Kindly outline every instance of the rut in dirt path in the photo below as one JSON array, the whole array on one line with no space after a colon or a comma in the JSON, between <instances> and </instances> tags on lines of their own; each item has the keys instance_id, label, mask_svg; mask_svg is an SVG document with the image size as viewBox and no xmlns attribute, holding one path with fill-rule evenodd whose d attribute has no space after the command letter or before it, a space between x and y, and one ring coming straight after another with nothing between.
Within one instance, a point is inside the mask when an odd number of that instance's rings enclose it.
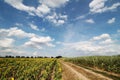
<instances>
[{"instance_id":1,"label":"rut in dirt path","mask_svg":"<svg viewBox=\"0 0 120 80\"><path fill-rule=\"evenodd\" d=\"M67 62L63 62L62 60L61 64L62 62L63 73L62 77L63 76L62 80L114 80L112 79L111 79L102 75L91 71L83 68L74 64Z\"/></svg>"},{"instance_id":2,"label":"rut in dirt path","mask_svg":"<svg viewBox=\"0 0 120 80\"><path fill-rule=\"evenodd\" d=\"M84 76L80 73L75 70L70 66L62 62L63 73L62 76L62 80L90 80Z\"/></svg>"}]
</instances>

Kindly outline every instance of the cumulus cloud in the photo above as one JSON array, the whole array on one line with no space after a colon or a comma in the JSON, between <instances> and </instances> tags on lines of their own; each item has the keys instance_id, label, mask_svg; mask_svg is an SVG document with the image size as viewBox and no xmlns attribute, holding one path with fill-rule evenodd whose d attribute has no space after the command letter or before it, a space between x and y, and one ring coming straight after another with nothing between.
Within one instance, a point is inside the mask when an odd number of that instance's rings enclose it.
<instances>
[{"instance_id":1,"label":"cumulus cloud","mask_svg":"<svg viewBox=\"0 0 120 80\"><path fill-rule=\"evenodd\" d=\"M64 24L66 20L65 19L67 18L66 15L61 15L61 14L57 17L60 18L62 18L62 20L60 19L61 20L58 19L58 21L55 17L54 20L52 20L48 18L49 16L53 11L54 10L55 12L55 8L57 8L61 7L61 6L66 4L69 0L48 0L50 1L46 0L39 0L39 4L37 8L36 8L33 6L28 6L23 3L23 0L4 0L4 1L13 7L19 10L24 11L28 13L33 16L37 15L38 16L43 18L48 17L45 19L48 19L48 21L52 22L58 25Z\"/></svg>"},{"instance_id":2,"label":"cumulus cloud","mask_svg":"<svg viewBox=\"0 0 120 80\"><path fill-rule=\"evenodd\" d=\"M113 41L110 37L110 39L106 39L106 40L100 42L100 44L108 44L113 43Z\"/></svg>"},{"instance_id":3,"label":"cumulus cloud","mask_svg":"<svg viewBox=\"0 0 120 80\"><path fill-rule=\"evenodd\" d=\"M120 43L120 29L119 29L115 32L118 32L116 34L112 34L112 35L114 39L117 43L118 44L120 45L119 41Z\"/></svg>"},{"instance_id":4,"label":"cumulus cloud","mask_svg":"<svg viewBox=\"0 0 120 80\"><path fill-rule=\"evenodd\" d=\"M38 31L39 31L43 32L47 30L44 28L39 29L38 26L31 23L27 24L31 27L31 29Z\"/></svg>"},{"instance_id":5,"label":"cumulus cloud","mask_svg":"<svg viewBox=\"0 0 120 80\"><path fill-rule=\"evenodd\" d=\"M20 27L22 27L24 25L20 23L15 23L15 26Z\"/></svg>"},{"instance_id":6,"label":"cumulus cloud","mask_svg":"<svg viewBox=\"0 0 120 80\"><path fill-rule=\"evenodd\" d=\"M119 6L120 8L120 2L116 3L115 3L110 7L106 7L105 6L104 11L112 11L118 8Z\"/></svg>"},{"instance_id":7,"label":"cumulus cloud","mask_svg":"<svg viewBox=\"0 0 120 80\"><path fill-rule=\"evenodd\" d=\"M117 18L111 18L113 19L109 19L107 23L110 24L114 23L116 19Z\"/></svg>"},{"instance_id":8,"label":"cumulus cloud","mask_svg":"<svg viewBox=\"0 0 120 80\"><path fill-rule=\"evenodd\" d=\"M95 55L108 55L119 54L119 52L120 46L114 43L116 42L110 38L112 37L108 34L102 34L98 36L96 36L88 40L84 41L75 42L71 43L59 43L65 46L63 47L66 48L66 49L72 51L70 50L74 50L74 52L78 52L76 51L80 52L78 53L82 52L82 54Z\"/></svg>"},{"instance_id":9,"label":"cumulus cloud","mask_svg":"<svg viewBox=\"0 0 120 80\"><path fill-rule=\"evenodd\" d=\"M92 0L89 5L90 9L90 12L95 13L101 13L103 8L104 8L105 4L105 2L108 0Z\"/></svg>"},{"instance_id":10,"label":"cumulus cloud","mask_svg":"<svg viewBox=\"0 0 120 80\"><path fill-rule=\"evenodd\" d=\"M51 42L55 39L50 38L52 37L46 36L48 37L44 36L40 36L33 33L28 33L22 30L23 29L19 29L16 27L12 27L14 28L6 29L0 29L0 53L5 53L7 55L8 53L21 55L23 54L30 55L26 53L30 53L26 51L26 50L30 48L34 48L35 50L42 49L46 47L48 48L49 47L55 47L55 45ZM22 43L18 45L16 45L16 44L15 42ZM30 54L31 55L32 55L31 51ZM16 39L19 38L19 40Z\"/></svg>"},{"instance_id":11,"label":"cumulus cloud","mask_svg":"<svg viewBox=\"0 0 120 80\"><path fill-rule=\"evenodd\" d=\"M4 1L13 7L19 10L27 12L31 15L35 15L34 14L33 12L35 11L35 8L30 6L27 6L23 4L23 0L4 0Z\"/></svg>"},{"instance_id":12,"label":"cumulus cloud","mask_svg":"<svg viewBox=\"0 0 120 80\"><path fill-rule=\"evenodd\" d=\"M82 54L90 53L88 54L90 55L103 55L107 54L108 56L111 52L113 54L118 54L118 50L113 49L112 46L114 45L105 45L95 44L95 42L87 41L83 41L79 42L73 43L64 44L64 46L68 49L67 47L69 47L69 50L73 50L72 49L77 51L82 52ZM108 53L109 53L109 54L108 54Z\"/></svg>"},{"instance_id":13,"label":"cumulus cloud","mask_svg":"<svg viewBox=\"0 0 120 80\"><path fill-rule=\"evenodd\" d=\"M0 39L0 47L9 47L13 46L13 44L15 40L11 38L4 38Z\"/></svg>"},{"instance_id":14,"label":"cumulus cloud","mask_svg":"<svg viewBox=\"0 0 120 80\"><path fill-rule=\"evenodd\" d=\"M38 17L43 17L45 14L50 13L50 8L47 6L43 4L41 5L39 5L35 11L36 15L40 16Z\"/></svg>"},{"instance_id":15,"label":"cumulus cloud","mask_svg":"<svg viewBox=\"0 0 120 80\"><path fill-rule=\"evenodd\" d=\"M11 55L15 56L20 55L22 56L25 55L23 56L28 55L33 54L30 52L28 53L27 51L19 49L15 47L14 48L8 47L10 48L3 48L1 49L0 47L0 54L2 54L2 56Z\"/></svg>"},{"instance_id":16,"label":"cumulus cloud","mask_svg":"<svg viewBox=\"0 0 120 80\"><path fill-rule=\"evenodd\" d=\"M18 49L16 45L15 47L15 42L18 41L14 38L12 37L20 37L18 36L22 37L26 37L25 36L21 36L21 34L23 34L23 35L25 34L21 33L21 29L20 31L18 29L18 32L14 31L18 28L12 28L8 29L0 29L0 55L4 56L7 55L17 55L24 54L24 51ZM18 35L19 31L20 32L20 34ZM14 32L14 36L13 34ZM16 33L15 34L15 32L16 32ZM20 47L20 46L19 45L19 47Z\"/></svg>"},{"instance_id":17,"label":"cumulus cloud","mask_svg":"<svg viewBox=\"0 0 120 80\"><path fill-rule=\"evenodd\" d=\"M82 41L82 42L68 43L66 43L68 44L64 43L65 46L70 46L71 49L75 49L75 50L89 52L98 51L98 50L103 48L101 46L93 45L93 43L88 41Z\"/></svg>"},{"instance_id":18,"label":"cumulus cloud","mask_svg":"<svg viewBox=\"0 0 120 80\"><path fill-rule=\"evenodd\" d=\"M28 33L22 30L17 28L18 27L12 27L14 28L6 29L0 29L0 36L3 37L12 37L23 38L32 37L36 35L33 33Z\"/></svg>"},{"instance_id":19,"label":"cumulus cloud","mask_svg":"<svg viewBox=\"0 0 120 80\"><path fill-rule=\"evenodd\" d=\"M55 12L51 15L49 15L45 18L47 19L51 22L57 25L61 25L64 24L67 19L67 15L56 14Z\"/></svg>"},{"instance_id":20,"label":"cumulus cloud","mask_svg":"<svg viewBox=\"0 0 120 80\"><path fill-rule=\"evenodd\" d=\"M60 6L65 4L65 3L69 1L70 0L48 0L50 1L46 0L39 0L39 2L48 6L49 7L53 8L60 7Z\"/></svg>"},{"instance_id":21,"label":"cumulus cloud","mask_svg":"<svg viewBox=\"0 0 120 80\"><path fill-rule=\"evenodd\" d=\"M88 19L86 20L84 21L91 24L95 23L93 19Z\"/></svg>"},{"instance_id":22,"label":"cumulus cloud","mask_svg":"<svg viewBox=\"0 0 120 80\"><path fill-rule=\"evenodd\" d=\"M29 41L24 44L26 46L32 47L35 48L42 49L42 46L54 47L55 46L51 43L49 42L53 41L49 36L47 37L32 37Z\"/></svg>"},{"instance_id":23,"label":"cumulus cloud","mask_svg":"<svg viewBox=\"0 0 120 80\"><path fill-rule=\"evenodd\" d=\"M101 34L103 35L93 37L91 40L95 41L99 41L99 44L108 44L113 43L113 41L110 36L109 34Z\"/></svg>"},{"instance_id":24,"label":"cumulus cloud","mask_svg":"<svg viewBox=\"0 0 120 80\"><path fill-rule=\"evenodd\" d=\"M34 30L39 31L39 30L38 26L35 25L30 23L29 26Z\"/></svg>"},{"instance_id":25,"label":"cumulus cloud","mask_svg":"<svg viewBox=\"0 0 120 80\"><path fill-rule=\"evenodd\" d=\"M113 5L108 7L108 6L105 5L105 3L109 0L92 0L89 5L90 9L90 12L93 13L103 13L103 12L116 10L120 5L119 1L118 3L114 3Z\"/></svg>"},{"instance_id":26,"label":"cumulus cloud","mask_svg":"<svg viewBox=\"0 0 120 80\"><path fill-rule=\"evenodd\" d=\"M92 40L96 40L109 39L110 37L110 35L108 34L101 34L103 35L93 37Z\"/></svg>"}]
</instances>

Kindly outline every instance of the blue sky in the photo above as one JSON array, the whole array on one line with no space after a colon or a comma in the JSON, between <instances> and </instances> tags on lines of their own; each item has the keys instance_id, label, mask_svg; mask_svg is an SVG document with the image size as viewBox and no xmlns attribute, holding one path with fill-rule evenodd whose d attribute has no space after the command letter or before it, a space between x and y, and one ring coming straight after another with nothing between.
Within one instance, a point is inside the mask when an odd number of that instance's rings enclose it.
<instances>
[{"instance_id":1,"label":"blue sky","mask_svg":"<svg viewBox=\"0 0 120 80\"><path fill-rule=\"evenodd\" d=\"M79 56L100 55L118 55L119 54L120 46L120 0L48 0L0 0L0 55L3 56L7 55L11 55L18 56L16 55L33 56L55 56L59 55L71 57L75 56Z\"/></svg>"}]
</instances>

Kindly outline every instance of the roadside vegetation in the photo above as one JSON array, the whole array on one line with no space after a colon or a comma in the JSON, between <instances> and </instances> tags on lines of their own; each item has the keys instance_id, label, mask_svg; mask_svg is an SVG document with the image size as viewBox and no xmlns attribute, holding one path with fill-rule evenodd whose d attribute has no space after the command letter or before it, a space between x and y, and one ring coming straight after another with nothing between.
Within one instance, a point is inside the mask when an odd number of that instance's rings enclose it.
<instances>
[{"instance_id":1,"label":"roadside vegetation","mask_svg":"<svg viewBox=\"0 0 120 80\"><path fill-rule=\"evenodd\" d=\"M85 57L81 57L71 58L66 58L65 61L68 61L80 66L89 67L96 69L100 69L101 70L110 72L120 74L120 56L89 56Z\"/></svg>"}]
</instances>

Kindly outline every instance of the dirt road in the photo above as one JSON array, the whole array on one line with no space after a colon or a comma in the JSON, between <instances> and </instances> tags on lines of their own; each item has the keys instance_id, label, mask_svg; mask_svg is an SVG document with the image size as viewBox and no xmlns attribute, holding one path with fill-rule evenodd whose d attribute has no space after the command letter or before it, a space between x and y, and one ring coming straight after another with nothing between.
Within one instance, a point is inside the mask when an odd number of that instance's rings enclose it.
<instances>
[{"instance_id":1,"label":"dirt road","mask_svg":"<svg viewBox=\"0 0 120 80\"><path fill-rule=\"evenodd\" d=\"M114 80L112 79L111 79L100 74L98 74L94 72L93 72L90 70L88 70L79 66L76 65L68 62L61 61L62 65L63 72L62 77L63 75L62 80Z\"/></svg>"}]
</instances>

